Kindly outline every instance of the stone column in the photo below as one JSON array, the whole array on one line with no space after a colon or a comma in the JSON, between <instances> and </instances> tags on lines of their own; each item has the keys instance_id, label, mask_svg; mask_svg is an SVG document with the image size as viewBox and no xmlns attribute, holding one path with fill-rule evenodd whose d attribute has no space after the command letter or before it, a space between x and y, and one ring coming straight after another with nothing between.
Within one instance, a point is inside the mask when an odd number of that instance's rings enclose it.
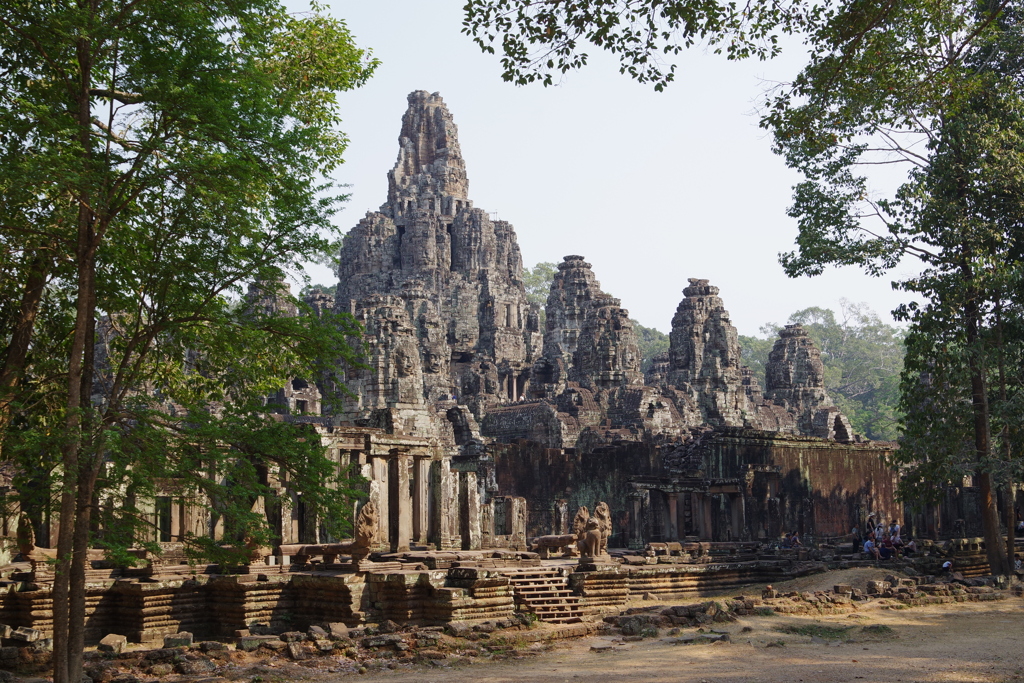
<instances>
[{"instance_id":1,"label":"stone column","mask_svg":"<svg viewBox=\"0 0 1024 683\"><path fill-rule=\"evenodd\" d=\"M461 536L459 514L459 479L458 472L450 472L450 462L447 480L448 488L446 509L448 520L448 527L451 535L449 549L461 549Z\"/></svg>"},{"instance_id":2,"label":"stone column","mask_svg":"<svg viewBox=\"0 0 1024 683\"><path fill-rule=\"evenodd\" d=\"M494 501L481 505L481 544L482 548L494 548Z\"/></svg>"},{"instance_id":3,"label":"stone column","mask_svg":"<svg viewBox=\"0 0 1024 683\"><path fill-rule=\"evenodd\" d=\"M177 502L172 498L170 508L170 539L174 542L181 542L183 539L184 518L185 512L183 503Z\"/></svg>"},{"instance_id":4,"label":"stone column","mask_svg":"<svg viewBox=\"0 0 1024 683\"><path fill-rule=\"evenodd\" d=\"M372 494L375 490L379 522L376 543L376 548L390 547L390 506L389 467L387 458L379 455L373 455L370 466L371 470L370 482Z\"/></svg>"},{"instance_id":5,"label":"stone column","mask_svg":"<svg viewBox=\"0 0 1024 683\"><path fill-rule=\"evenodd\" d=\"M412 503L410 493L409 468L409 458L407 454L394 452L389 459L389 537L391 552L409 552L413 526Z\"/></svg>"},{"instance_id":6,"label":"stone column","mask_svg":"<svg viewBox=\"0 0 1024 683\"><path fill-rule=\"evenodd\" d=\"M667 498L668 516L669 523L667 532L669 541L679 541L678 520L678 493L673 492L666 494Z\"/></svg>"},{"instance_id":7,"label":"stone column","mask_svg":"<svg viewBox=\"0 0 1024 683\"><path fill-rule=\"evenodd\" d=\"M429 540L439 550L451 548L452 531L449 514L452 503L450 494L451 488L450 484L451 480L450 463L448 459L430 461L430 521Z\"/></svg>"},{"instance_id":8,"label":"stone column","mask_svg":"<svg viewBox=\"0 0 1024 683\"><path fill-rule=\"evenodd\" d=\"M525 498L519 497L512 497L508 499L511 504L511 512L510 547L514 550L527 550L526 534L527 524L527 508Z\"/></svg>"},{"instance_id":9,"label":"stone column","mask_svg":"<svg viewBox=\"0 0 1024 683\"><path fill-rule=\"evenodd\" d=\"M430 522L429 511L429 486L431 461L429 456L417 455L414 462L413 505L413 538L416 543L422 545L428 543L428 531Z\"/></svg>"},{"instance_id":10,"label":"stone column","mask_svg":"<svg viewBox=\"0 0 1024 683\"><path fill-rule=\"evenodd\" d=\"M459 472L460 486L459 504L460 510L460 532L462 539L462 550L481 550L481 519L479 494L475 472Z\"/></svg>"},{"instance_id":11,"label":"stone column","mask_svg":"<svg viewBox=\"0 0 1024 683\"><path fill-rule=\"evenodd\" d=\"M712 497L709 493L702 496L702 527L701 540L713 540L713 516Z\"/></svg>"},{"instance_id":12,"label":"stone column","mask_svg":"<svg viewBox=\"0 0 1024 683\"><path fill-rule=\"evenodd\" d=\"M627 543L630 548L637 549L643 548L644 545L642 531L642 501L639 493L630 494L631 512Z\"/></svg>"},{"instance_id":13,"label":"stone column","mask_svg":"<svg viewBox=\"0 0 1024 683\"><path fill-rule=\"evenodd\" d=\"M731 495L731 506L733 533L733 540L742 540L747 536L746 531L745 508L745 496L741 493Z\"/></svg>"}]
</instances>

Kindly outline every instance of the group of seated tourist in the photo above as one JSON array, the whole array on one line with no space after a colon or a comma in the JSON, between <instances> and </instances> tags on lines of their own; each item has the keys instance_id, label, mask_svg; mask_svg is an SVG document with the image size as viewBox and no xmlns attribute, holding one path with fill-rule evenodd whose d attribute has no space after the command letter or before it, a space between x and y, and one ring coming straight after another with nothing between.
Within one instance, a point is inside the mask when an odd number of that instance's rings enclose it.
<instances>
[{"instance_id":1,"label":"group of seated tourist","mask_svg":"<svg viewBox=\"0 0 1024 683\"><path fill-rule=\"evenodd\" d=\"M877 560L886 560L894 557L911 556L918 551L916 542L910 535L904 540L901 534L901 526L894 518L887 529L882 523L875 524L874 519L869 517L862 547L863 552L873 557ZM858 529L854 526L853 535L855 543L859 534Z\"/></svg>"},{"instance_id":2,"label":"group of seated tourist","mask_svg":"<svg viewBox=\"0 0 1024 683\"><path fill-rule=\"evenodd\" d=\"M800 540L797 532L787 532L784 536L781 542L781 548L798 548L804 546Z\"/></svg>"}]
</instances>

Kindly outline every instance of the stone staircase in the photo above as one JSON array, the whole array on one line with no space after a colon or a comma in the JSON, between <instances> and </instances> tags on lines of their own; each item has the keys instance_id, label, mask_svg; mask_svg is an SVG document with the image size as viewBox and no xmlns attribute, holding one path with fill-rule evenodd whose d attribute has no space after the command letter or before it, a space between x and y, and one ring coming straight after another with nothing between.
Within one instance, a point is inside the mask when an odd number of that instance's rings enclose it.
<instances>
[{"instance_id":1,"label":"stone staircase","mask_svg":"<svg viewBox=\"0 0 1024 683\"><path fill-rule=\"evenodd\" d=\"M513 588L516 611L534 613L542 622L563 624L581 622L583 615L579 599L569 588L567 576L557 568L528 567L526 568L502 570L502 574L507 575Z\"/></svg>"}]
</instances>

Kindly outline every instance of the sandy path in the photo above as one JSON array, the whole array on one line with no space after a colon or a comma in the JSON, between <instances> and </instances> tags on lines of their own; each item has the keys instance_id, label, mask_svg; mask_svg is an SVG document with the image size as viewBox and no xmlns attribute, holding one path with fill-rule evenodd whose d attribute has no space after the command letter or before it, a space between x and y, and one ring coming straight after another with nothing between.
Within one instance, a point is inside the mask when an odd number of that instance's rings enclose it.
<instances>
[{"instance_id":1,"label":"sandy path","mask_svg":"<svg viewBox=\"0 0 1024 683\"><path fill-rule=\"evenodd\" d=\"M719 683L761 682L770 683L852 682L975 681L983 682L1024 681L1024 599L1012 598L1004 601L894 610L867 608L857 614L816 617L750 617L715 629L729 632L734 642L705 645L672 645L667 638L631 643L615 642L618 638L598 636L559 645L542 653L501 662L467 659L450 667L416 667L359 676L359 680L395 683L496 683L510 681L617 683L625 681ZM778 632L780 626L816 625L853 626L841 642ZM860 629L865 625L884 625L893 629L893 636L866 635ZM590 647L613 645L611 652L592 652ZM780 640L784 646L767 646Z\"/></svg>"}]
</instances>

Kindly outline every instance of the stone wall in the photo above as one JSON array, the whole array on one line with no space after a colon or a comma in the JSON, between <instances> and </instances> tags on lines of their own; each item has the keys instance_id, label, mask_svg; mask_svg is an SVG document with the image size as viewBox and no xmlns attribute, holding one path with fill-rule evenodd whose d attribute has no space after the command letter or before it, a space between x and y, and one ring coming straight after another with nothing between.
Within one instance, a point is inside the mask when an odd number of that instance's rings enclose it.
<instances>
[{"instance_id":1,"label":"stone wall","mask_svg":"<svg viewBox=\"0 0 1024 683\"><path fill-rule=\"evenodd\" d=\"M707 540L772 540L788 530L816 536L842 536L873 512L902 519L902 508L895 499L896 476L881 459L893 448L888 444L842 444L814 438L735 428L721 428L703 433L689 453L674 457L681 449L677 444L622 440L612 441L592 450L549 448L527 441L497 445L476 465L503 493L524 496L530 504L529 535L558 533L559 506L567 505L570 512L582 505L592 507L598 499L609 503L613 518L612 546L627 547L694 536Z\"/></svg>"}]
</instances>

